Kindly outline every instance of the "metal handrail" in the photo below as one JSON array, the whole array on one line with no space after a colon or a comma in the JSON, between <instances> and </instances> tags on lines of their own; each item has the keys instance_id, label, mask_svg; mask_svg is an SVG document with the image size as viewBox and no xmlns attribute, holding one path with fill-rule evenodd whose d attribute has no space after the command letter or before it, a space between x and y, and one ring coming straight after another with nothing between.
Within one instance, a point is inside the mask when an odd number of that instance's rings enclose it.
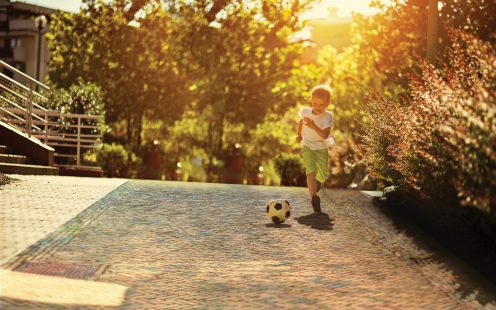
<instances>
[{"instance_id":1,"label":"metal handrail","mask_svg":"<svg viewBox=\"0 0 496 310\"><path fill-rule=\"evenodd\" d=\"M32 137L33 129L38 130L42 129L32 124L33 118L37 118L43 122L43 128L47 131L48 120L48 116L46 114L46 108L44 112L45 114L43 119L33 113L33 105L42 108L42 107L35 103L33 103L33 98L31 90L27 97L20 94L13 89L7 86L0 82L0 88L9 93L18 99L22 102L25 102L26 107L21 107L20 104L14 102L2 96L0 96L1 101L10 105L14 107L18 111L22 111L24 116L23 120L25 127L18 128L27 133L28 137ZM7 110L5 107L1 110ZM12 125L16 125L13 122ZM15 112L13 111L11 110L10 112ZM13 113L9 113L10 115ZM46 144L46 138L45 141Z\"/></svg>"},{"instance_id":2,"label":"metal handrail","mask_svg":"<svg viewBox=\"0 0 496 310\"><path fill-rule=\"evenodd\" d=\"M43 101L48 102L48 98L45 97L34 90L31 89L22 84L21 84L13 79L0 72L0 77L1 77L8 80L8 81L13 83L17 86L22 88L26 91L31 92L35 95L41 98ZM39 108L45 110L46 112L46 109L38 105ZM14 92L16 95L21 96L23 95L21 95ZM8 90L12 92L14 91L10 90Z\"/></svg>"},{"instance_id":3,"label":"metal handrail","mask_svg":"<svg viewBox=\"0 0 496 310\"><path fill-rule=\"evenodd\" d=\"M35 89L35 85L41 86L50 93L50 88L0 60L0 66L12 71L27 79L28 83L24 85L0 72L0 89L5 95L0 94L0 100L4 105L0 105L0 119L20 129L35 139L39 139L56 150L54 158L75 158L76 164L68 166L77 167L89 167L81 164L82 150L89 150L98 148L102 142L103 135L100 131L100 123L104 116L66 113L48 109L33 101L36 96L41 104L48 104L49 99L39 93ZM56 166L64 166L63 161L59 161Z\"/></svg>"},{"instance_id":4,"label":"metal handrail","mask_svg":"<svg viewBox=\"0 0 496 310\"><path fill-rule=\"evenodd\" d=\"M11 66L5 62L0 60L0 66L2 66L16 73L25 78L31 82L33 82L39 86L43 87L44 88L49 91L50 89L49 87L33 78L26 74Z\"/></svg>"},{"instance_id":5,"label":"metal handrail","mask_svg":"<svg viewBox=\"0 0 496 310\"><path fill-rule=\"evenodd\" d=\"M26 113L28 113L28 111L26 108L22 107L19 105L6 98L1 95L0 94L0 99L5 101L9 103L14 106L17 110L20 110ZM38 119L44 123L46 123L46 120L38 116L39 115L43 115L44 117L44 114L38 114L34 113L31 111L32 116L33 116ZM3 108L4 111L12 111L13 108Z\"/></svg>"},{"instance_id":6,"label":"metal handrail","mask_svg":"<svg viewBox=\"0 0 496 310\"><path fill-rule=\"evenodd\" d=\"M15 118L17 120L10 120L8 123L15 126L17 124L25 124L28 122L23 118L19 117L19 116L12 113L6 109L2 108L0 108L0 110L1 110L7 113ZM40 132L44 132L44 130L32 122L31 124L31 128L33 128ZM31 135L32 136L36 137L41 140L45 136L41 135L40 137L37 136L35 131L33 131Z\"/></svg>"}]
</instances>

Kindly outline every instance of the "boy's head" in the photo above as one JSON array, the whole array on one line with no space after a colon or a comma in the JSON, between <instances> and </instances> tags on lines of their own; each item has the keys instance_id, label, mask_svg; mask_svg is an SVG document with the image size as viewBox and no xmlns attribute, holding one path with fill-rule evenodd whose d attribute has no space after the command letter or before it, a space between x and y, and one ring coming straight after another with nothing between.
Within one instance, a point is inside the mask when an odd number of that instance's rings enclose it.
<instances>
[{"instance_id":1,"label":"boy's head","mask_svg":"<svg viewBox=\"0 0 496 310\"><path fill-rule=\"evenodd\" d=\"M332 92L330 87L326 85L317 85L312 89L311 96L313 110L318 114L323 112L330 104L331 100L331 96Z\"/></svg>"}]
</instances>

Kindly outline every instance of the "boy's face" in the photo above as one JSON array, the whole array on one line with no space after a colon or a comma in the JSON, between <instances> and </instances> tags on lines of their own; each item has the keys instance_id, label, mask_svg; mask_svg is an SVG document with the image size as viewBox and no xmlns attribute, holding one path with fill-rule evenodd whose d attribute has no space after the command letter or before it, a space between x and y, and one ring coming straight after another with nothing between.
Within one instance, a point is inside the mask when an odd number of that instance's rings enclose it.
<instances>
[{"instance_id":1,"label":"boy's face","mask_svg":"<svg viewBox=\"0 0 496 310\"><path fill-rule=\"evenodd\" d=\"M315 114L319 114L323 112L329 106L330 102L330 99L329 101L324 98L317 96L312 96L311 101L312 99L312 105L313 111Z\"/></svg>"}]
</instances>

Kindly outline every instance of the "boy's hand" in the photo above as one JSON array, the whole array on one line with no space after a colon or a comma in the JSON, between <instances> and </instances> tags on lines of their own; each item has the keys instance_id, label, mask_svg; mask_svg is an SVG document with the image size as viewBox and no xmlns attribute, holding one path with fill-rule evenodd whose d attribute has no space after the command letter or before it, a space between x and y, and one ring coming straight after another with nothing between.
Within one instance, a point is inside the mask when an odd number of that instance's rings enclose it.
<instances>
[{"instance_id":1,"label":"boy's hand","mask_svg":"<svg viewBox=\"0 0 496 310\"><path fill-rule=\"evenodd\" d=\"M302 139L302 138L301 134L299 137L298 135L296 139L297 143L301 143Z\"/></svg>"},{"instance_id":2,"label":"boy's hand","mask_svg":"<svg viewBox=\"0 0 496 310\"><path fill-rule=\"evenodd\" d=\"M313 119L307 116L304 116L303 119L303 123L307 126L313 129L315 129L317 127Z\"/></svg>"}]
</instances>

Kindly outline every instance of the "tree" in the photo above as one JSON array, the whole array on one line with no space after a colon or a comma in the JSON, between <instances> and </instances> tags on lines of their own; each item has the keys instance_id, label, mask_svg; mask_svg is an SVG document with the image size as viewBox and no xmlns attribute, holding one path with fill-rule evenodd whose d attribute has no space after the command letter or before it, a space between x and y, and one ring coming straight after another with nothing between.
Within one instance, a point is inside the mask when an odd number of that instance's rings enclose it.
<instances>
[{"instance_id":1,"label":"tree","mask_svg":"<svg viewBox=\"0 0 496 310\"><path fill-rule=\"evenodd\" d=\"M358 45L363 54L375 55L374 68L385 76L384 85L392 98L406 92L408 87L408 75L413 74L419 74L424 63L426 53L428 10L428 0L392 0L389 5L384 5L381 0L376 0L371 3L382 11L378 14L369 18L361 16L357 18ZM450 29L458 29L466 31L494 44L496 40L496 17L493 13L496 9L496 2L483 0L467 1L458 1L440 0L439 23L439 40L440 44L436 56L439 60L440 67L449 60L447 52L450 48L451 43L448 37ZM391 89L401 85L399 92Z\"/></svg>"},{"instance_id":2,"label":"tree","mask_svg":"<svg viewBox=\"0 0 496 310\"><path fill-rule=\"evenodd\" d=\"M76 14L64 13L54 16L51 27L53 31L48 37L51 56L49 78L57 87L67 88L81 79L92 82L101 87L104 97L107 122L115 127L125 121L125 134L129 144L136 147L141 144L142 123L146 117L163 119L173 121L180 116L184 107L182 101L187 89L187 81L171 51L171 46L174 42L172 36L172 19L160 2L115 0L111 2L100 0L88 0L83 2L81 12Z\"/></svg>"},{"instance_id":3,"label":"tree","mask_svg":"<svg viewBox=\"0 0 496 310\"><path fill-rule=\"evenodd\" d=\"M278 1L265 1L258 3L249 1L197 2L184 1L178 4L177 13L179 23L177 36L181 37L181 45L182 56L186 59L189 76L193 77L194 81L191 88L195 98L189 107L198 111L207 123L207 136L201 145L210 157L209 162L214 162L214 158L222 158L225 150L229 147L226 140L228 127L242 127L248 131L261 122L272 107L278 106L278 101L281 97L279 85L290 79L292 70L296 65L302 50L301 42L291 41L290 36L302 28L304 23L298 17L309 5L309 1L282 2ZM217 8L222 7L214 16L207 7ZM287 110L288 106L279 110ZM297 102L291 102L293 107Z\"/></svg>"},{"instance_id":4,"label":"tree","mask_svg":"<svg viewBox=\"0 0 496 310\"><path fill-rule=\"evenodd\" d=\"M317 79L304 71L308 68L297 69L303 42L295 38L295 34L305 25L299 17L310 5L312 1L283 1L269 0L260 2L225 0L200 1L86 0L79 14L64 13L53 19L50 47L52 54L50 80L59 87L67 88L80 79L94 83L103 90L107 122L113 129L113 140L124 140L135 149L142 144L142 139L150 140L147 130L153 131L153 137L168 141L163 146L173 154L198 153L207 155L209 165L225 160L226 152L234 142L245 143L252 138L245 132L252 132L270 114L283 114L303 99L301 88L308 90ZM299 81L291 78L295 74L307 80ZM178 143L183 141L190 143L186 149Z\"/></svg>"}]
</instances>

